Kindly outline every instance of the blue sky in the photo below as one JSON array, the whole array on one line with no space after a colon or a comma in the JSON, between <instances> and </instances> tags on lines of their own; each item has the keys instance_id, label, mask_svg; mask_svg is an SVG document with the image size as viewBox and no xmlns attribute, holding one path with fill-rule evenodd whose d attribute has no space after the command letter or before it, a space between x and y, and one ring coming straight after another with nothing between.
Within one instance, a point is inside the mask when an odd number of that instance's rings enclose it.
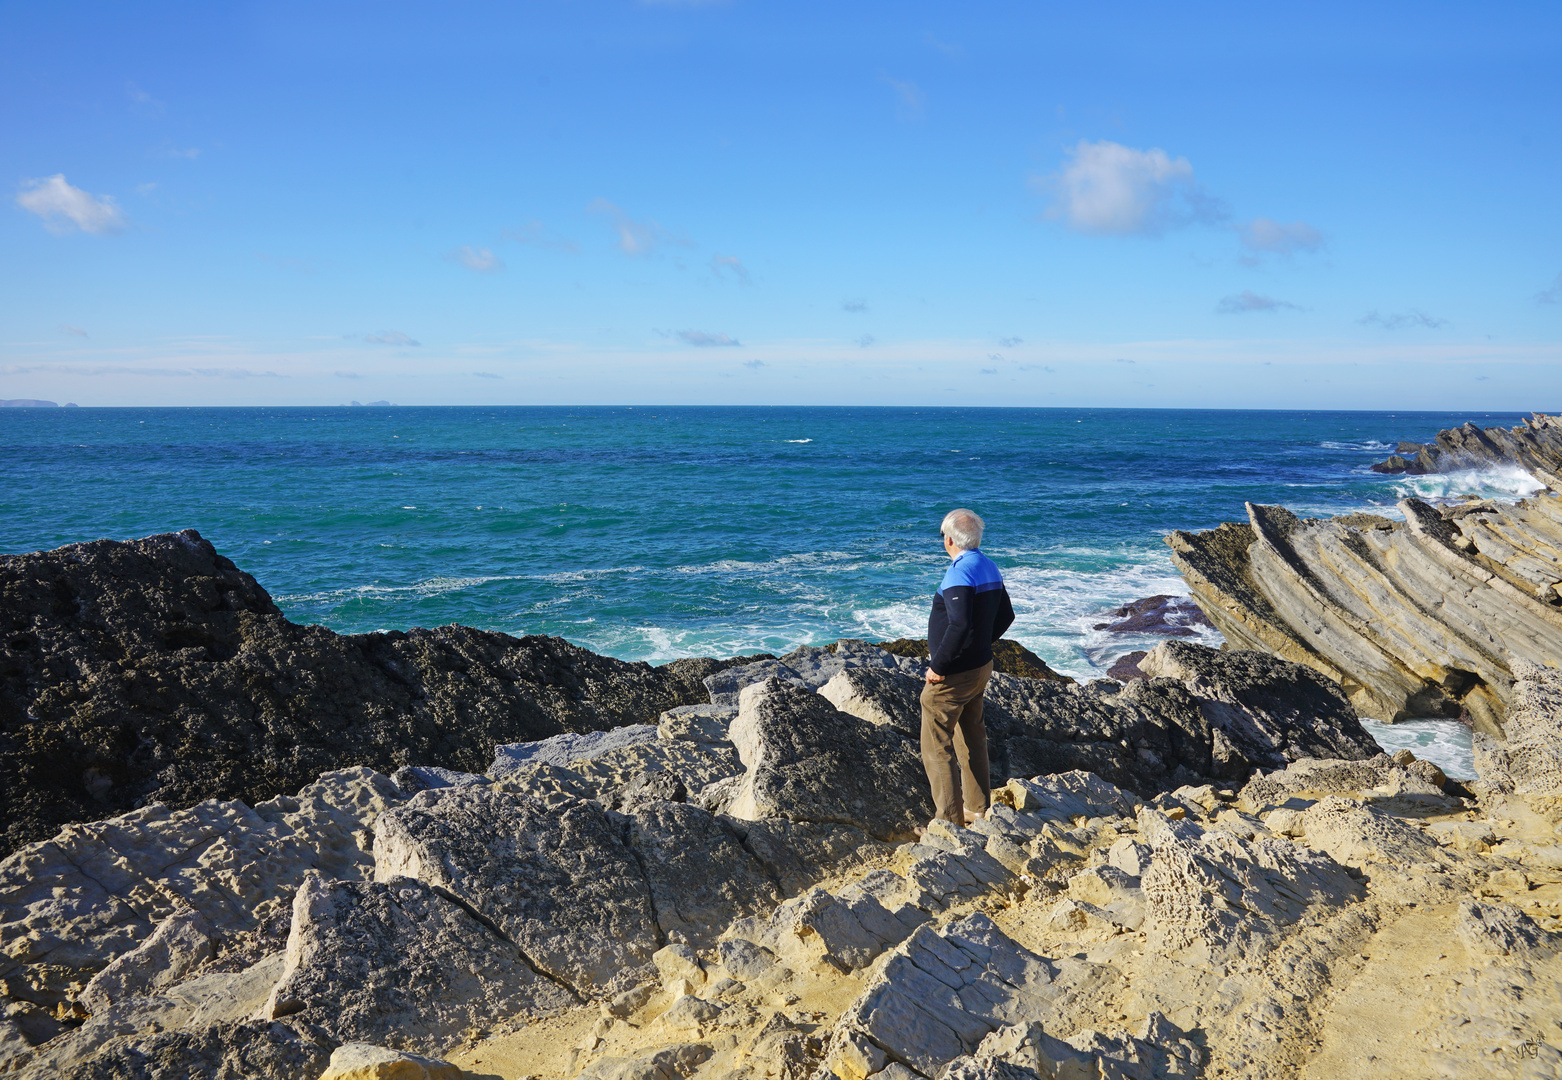
<instances>
[{"instance_id":1,"label":"blue sky","mask_svg":"<svg viewBox=\"0 0 1562 1080\"><path fill-rule=\"evenodd\" d=\"M1562 8L1555 4L1198 5L668 2L0 4L0 396L104 404L770 403L1489 409L1562 408Z\"/></svg>"}]
</instances>

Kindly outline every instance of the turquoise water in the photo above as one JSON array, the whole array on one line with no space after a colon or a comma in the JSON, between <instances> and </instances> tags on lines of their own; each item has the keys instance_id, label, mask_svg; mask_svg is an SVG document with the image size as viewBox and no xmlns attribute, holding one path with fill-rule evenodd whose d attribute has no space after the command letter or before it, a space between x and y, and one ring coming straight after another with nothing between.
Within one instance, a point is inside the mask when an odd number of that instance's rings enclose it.
<instances>
[{"instance_id":1,"label":"turquoise water","mask_svg":"<svg viewBox=\"0 0 1562 1080\"><path fill-rule=\"evenodd\" d=\"M1161 539L1170 529L1203 529L1241 517L1243 500L1278 503L1314 516L1364 508L1390 512L1396 498L1468 487L1512 497L1534 486L1521 472L1413 479L1379 477L1365 470L1399 439L1423 440L1464 420L1513 425L1518 415L985 409L723 408L337 408L0 410L0 552L20 552L102 537L126 538L193 526L266 587L290 618L351 631L458 623L515 633L551 633L616 657L657 661L685 655L772 651L847 637L923 636L928 602L944 565L937 524L947 508L969 504L989 520L986 550L1005 571L1019 616L1012 634L1063 672L1089 676L1147 639L1111 639L1089 628L1106 608L1152 593L1182 591Z\"/></svg>"}]
</instances>

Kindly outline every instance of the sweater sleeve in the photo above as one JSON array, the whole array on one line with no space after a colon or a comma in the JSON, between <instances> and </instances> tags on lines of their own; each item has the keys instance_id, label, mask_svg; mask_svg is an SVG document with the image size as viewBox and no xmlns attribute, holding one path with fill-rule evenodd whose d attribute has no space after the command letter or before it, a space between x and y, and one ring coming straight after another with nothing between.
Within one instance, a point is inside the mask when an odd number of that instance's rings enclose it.
<instances>
[{"instance_id":1,"label":"sweater sleeve","mask_svg":"<svg viewBox=\"0 0 1562 1080\"><path fill-rule=\"evenodd\" d=\"M1015 621L1015 615L1009 595L1005 587L1001 592L1000 605L993 625L992 640L997 641Z\"/></svg>"},{"instance_id":2,"label":"sweater sleeve","mask_svg":"<svg viewBox=\"0 0 1562 1080\"><path fill-rule=\"evenodd\" d=\"M937 675L948 675L947 668L969 644L972 632L972 620L976 592L969 586L952 586L944 589L942 593L947 619L947 628L934 654L930 656L929 666Z\"/></svg>"}]
</instances>

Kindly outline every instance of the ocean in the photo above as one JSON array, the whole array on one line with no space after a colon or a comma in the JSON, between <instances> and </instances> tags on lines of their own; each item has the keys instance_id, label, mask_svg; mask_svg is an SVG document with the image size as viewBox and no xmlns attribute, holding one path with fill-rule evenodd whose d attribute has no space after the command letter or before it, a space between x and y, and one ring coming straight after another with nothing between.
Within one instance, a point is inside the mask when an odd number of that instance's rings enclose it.
<instances>
[{"instance_id":1,"label":"ocean","mask_svg":"<svg viewBox=\"0 0 1562 1080\"><path fill-rule=\"evenodd\" d=\"M351 632L457 623L516 634L553 634L614 657L659 662L683 656L773 652L845 638L923 637L927 607L945 564L937 527L947 509L969 505L989 522L984 549L1004 571L1018 615L1011 635L1065 674L1096 677L1120 654L1161 640L1093 630L1117 604L1156 593L1184 593L1162 539L1172 529L1200 530L1244 517L1243 501L1282 504L1307 517L1369 510L1394 516L1396 499L1466 492L1518 499L1538 486L1519 469L1433 477L1381 477L1367 470L1400 440L1422 441L1470 419L1483 426L1519 424L1520 414L1043 409L735 407L502 407L0 409L0 553L26 552L99 537L128 538L192 526L265 587L289 618Z\"/></svg>"}]
</instances>

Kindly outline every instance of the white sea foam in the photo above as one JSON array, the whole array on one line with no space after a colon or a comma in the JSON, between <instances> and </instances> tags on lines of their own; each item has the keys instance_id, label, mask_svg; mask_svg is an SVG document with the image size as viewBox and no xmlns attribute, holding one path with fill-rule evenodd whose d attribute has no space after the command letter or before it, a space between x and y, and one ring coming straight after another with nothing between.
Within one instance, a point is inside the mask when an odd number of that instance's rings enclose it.
<instances>
[{"instance_id":1,"label":"white sea foam","mask_svg":"<svg viewBox=\"0 0 1562 1080\"><path fill-rule=\"evenodd\" d=\"M814 441L810 438L804 438L802 439L796 439L784 440L788 443L795 444L806 444Z\"/></svg>"},{"instance_id":2,"label":"white sea foam","mask_svg":"<svg viewBox=\"0 0 1562 1080\"><path fill-rule=\"evenodd\" d=\"M1444 500L1469 495L1509 502L1531 497L1546 488L1529 473L1516 465L1501 465L1446 473L1396 477L1391 485L1398 498L1412 497L1427 500Z\"/></svg>"},{"instance_id":3,"label":"white sea foam","mask_svg":"<svg viewBox=\"0 0 1562 1080\"><path fill-rule=\"evenodd\" d=\"M1362 725L1390 755L1400 749L1410 749L1416 757L1436 764L1450 778L1466 780L1475 778L1471 728L1456 720L1436 719L1410 720L1392 724L1363 719Z\"/></svg>"},{"instance_id":4,"label":"white sea foam","mask_svg":"<svg viewBox=\"0 0 1562 1080\"><path fill-rule=\"evenodd\" d=\"M1321 448L1333 450L1343 450L1379 452L1393 450L1396 445L1375 440L1368 439L1355 441L1344 441L1326 440L1319 444Z\"/></svg>"}]
</instances>

